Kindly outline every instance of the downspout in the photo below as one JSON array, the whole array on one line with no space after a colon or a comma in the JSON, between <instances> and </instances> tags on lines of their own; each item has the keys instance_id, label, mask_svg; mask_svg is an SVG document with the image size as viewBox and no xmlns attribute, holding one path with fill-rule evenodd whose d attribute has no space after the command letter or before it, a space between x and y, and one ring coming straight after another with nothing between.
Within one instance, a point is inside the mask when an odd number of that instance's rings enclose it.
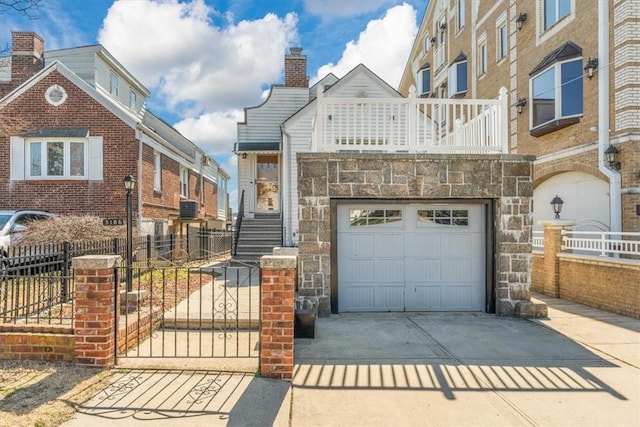
<instances>
[{"instance_id":1,"label":"downspout","mask_svg":"<svg viewBox=\"0 0 640 427\"><path fill-rule=\"evenodd\" d=\"M599 152L598 165L599 169L609 180L610 206L610 231L615 232L622 232L621 219L621 176L619 172L609 168L606 160L605 151L608 147L610 143L609 138L610 128L609 105L609 83L610 79L609 54L609 0L598 0L598 50L599 54L598 61L598 136Z\"/></svg>"},{"instance_id":2,"label":"downspout","mask_svg":"<svg viewBox=\"0 0 640 427\"><path fill-rule=\"evenodd\" d=\"M285 242L285 246L293 245L292 214L291 179L290 173L291 169L291 149L290 136L285 129L284 124L280 124L281 130L283 137L283 142L286 146L285 150L283 150L283 178L286 174L286 179L281 180L284 184L283 195L285 195L287 208L285 213L286 219L283 223L286 234L284 238Z\"/></svg>"},{"instance_id":3,"label":"downspout","mask_svg":"<svg viewBox=\"0 0 640 427\"><path fill-rule=\"evenodd\" d=\"M141 235L142 204L142 153L143 149L142 136L142 131L137 127L136 132L139 145L139 149L137 165L137 181L138 205L137 210L136 221L138 232L138 236Z\"/></svg>"}]
</instances>

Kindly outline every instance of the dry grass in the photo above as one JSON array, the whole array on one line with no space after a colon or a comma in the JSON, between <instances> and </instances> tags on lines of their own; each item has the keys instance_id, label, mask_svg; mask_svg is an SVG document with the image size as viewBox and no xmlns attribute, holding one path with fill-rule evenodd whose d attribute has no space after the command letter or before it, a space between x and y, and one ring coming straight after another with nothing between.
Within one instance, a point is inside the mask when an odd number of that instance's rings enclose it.
<instances>
[{"instance_id":1,"label":"dry grass","mask_svg":"<svg viewBox=\"0 0 640 427\"><path fill-rule=\"evenodd\" d=\"M55 427L72 418L78 406L93 397L109 383L112 371L53 362L13 361L0 361L0 426L23 427Z\"/></svg>"}]
</instances>

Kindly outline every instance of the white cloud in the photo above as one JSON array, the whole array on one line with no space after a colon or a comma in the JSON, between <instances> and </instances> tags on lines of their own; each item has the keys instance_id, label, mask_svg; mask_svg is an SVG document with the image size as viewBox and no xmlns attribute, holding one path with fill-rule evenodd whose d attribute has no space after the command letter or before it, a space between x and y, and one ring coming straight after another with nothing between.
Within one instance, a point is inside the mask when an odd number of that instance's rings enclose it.
<instances>
[{"instance_id":1,"label":"white cloud","mask_svg":"<svg viewBox=\"0 0 640 427\"><path fill-rule=\"evenodd\" d=\"M192 117L184 119L174 125L176 129L208 153L212 155L227 154L233 151L233 143L235 143L237 138L237 122L244 120L244 112L240 110L228 110L230 111L206 113L196 117Z\"/></svg>"},{"instance_id":2,"label":"white cloud","mask_svg":"<svg viewBox=\"0 0 640 427\"><path fill-rule=\"evenodd\" d=\"M163 100L168 110L172 110L185 117L207 111L233 109L255 104L260 98L262 84L280 79L285 49L297 38L297 16L291 13L281 18L270 12L260 19L233 23L231 16L220 14L200 0L180 3L176 0L156 1L152 0L126 1L121 0L115 2L109 10L99 34L99 41L129 70ZM212 18L226 18L225 24L218 26L214 25Z\"/></svg>"},{"instance_id":3,"label":"white cloud","mask_svg":"<svg viewBox=\"0 0 640 427\"><path fill-rule=\"evenodd\" d=\"M358 40L347 42L341 58L337 64L330 63L319 68L316 76L312 80L312 84L330 72L339 77L343 76L354 67L361 63L365 65L395 89L398 85L418 28L416 22L416 11L409 3L389 8L382 19L370 21L364 31L359 34Z\"/></svg>"},{"instance_id":4,"label":"white cloud","mask_svg":"<svg viewBox=\"0 0 640 427\"><path fill-rule=\"evenodd\" d=\"M321 16L326 18L331 17L340 17L361 15L376 10L385 4L390 2L390 0L351 0L347 1L343 0L304 0L305 9L310 13Z\"/></svg>"}]
</instances>

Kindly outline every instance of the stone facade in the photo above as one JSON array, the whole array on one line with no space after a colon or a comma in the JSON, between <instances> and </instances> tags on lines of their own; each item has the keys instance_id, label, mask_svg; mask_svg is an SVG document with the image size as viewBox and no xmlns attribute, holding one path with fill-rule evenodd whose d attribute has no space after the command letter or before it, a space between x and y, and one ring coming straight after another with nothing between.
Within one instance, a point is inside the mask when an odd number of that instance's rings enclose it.
<instances>
[{"instance_id":1,"label":"stone facade","mask_svg":"<svg viewBox=\"0 0 640 427\"><path fill-rule=\"evenodd\" d=\"M496 261L488 304L499 315L526 315L530 298L531 226L530 199L532 195L532 157L519 155L394 154L300 153L298 157L298 179L300 231L299 251L300 279L298 289L299 295L319 297L320 303L320 315L328 315L331 311L331 294L335 291L337 257L335 225L331 218L335 215L337 202L352 200L442 201L447 200L485 201L493 215L493 230L487 230L487 238L493 242L493 254L487 254L488 268Z\"/></svg>"}]
</instances>

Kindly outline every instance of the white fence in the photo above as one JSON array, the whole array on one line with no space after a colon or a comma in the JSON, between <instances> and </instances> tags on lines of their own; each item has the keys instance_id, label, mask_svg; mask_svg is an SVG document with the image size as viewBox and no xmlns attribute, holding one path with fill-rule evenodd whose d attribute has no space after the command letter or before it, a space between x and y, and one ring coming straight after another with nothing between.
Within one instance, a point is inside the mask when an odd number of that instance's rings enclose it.
<instances>
[{"instance_id":1,"label":"white fence","mask_svg":"<svg viewBox=\"0 0 640 427\"><path fill-rule=\"evenodd\" d=\"M508 153L508 104L506 88L502 88L498 100L416 98L413 86L409 98L331 98L323 96L323 91L319 88L317 96L317 109L312 140L312 152L339 152L344 151L373 152L446 153Z\"/></svg>"},{"instance_id":2,"label":"white fence","mask_svg":"<svg viewBox=\"0 0 640 427\"><path fill-rule=\"evenodd\" d=\"M576 231L562 230L562 250L570 250L574 252L596 254L602 256L610 256L625 255L640 256L640 232L608 232L586 231Z\"/></svg>"},{"instance_id":3,"label":"white fence","mask_svg":"<svg viewBox=\"0 0 640 427\"><path fill-rule=\"evenodd\" d=\"M532 233L532 249L535 250L540 250L540 251L544 249L544 231L534 230Z\"/></svg>"}]
</instances>

